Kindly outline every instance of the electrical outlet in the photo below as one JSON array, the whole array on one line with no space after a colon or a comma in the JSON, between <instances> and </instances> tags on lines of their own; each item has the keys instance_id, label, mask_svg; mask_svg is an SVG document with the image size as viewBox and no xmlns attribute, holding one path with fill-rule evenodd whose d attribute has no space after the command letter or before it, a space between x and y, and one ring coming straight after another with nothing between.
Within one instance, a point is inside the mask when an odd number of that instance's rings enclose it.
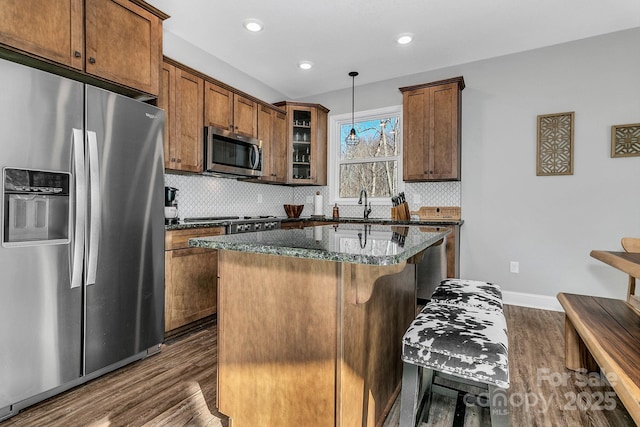
<instances>
[{"instance_id":1,"label":"electrical outlet","mask_svg":"<svg viewBox=\"0 0 640 427\"><path fill-rule=\"evenodd\" d=\"M259 204L263 203L263 198L262 194L257 194L257 203Z\"/></svg>"},{"instance_id":2,"label":"electrical outlet","mask_svg":"<svg viewBox=\"0 0 640 427\"><path fill-rule=\"evenodd\" d=\"M515 274L519 273L519 262L515 261L511 261L510 264L510 272Z\"/></svg>"}]
</instances>

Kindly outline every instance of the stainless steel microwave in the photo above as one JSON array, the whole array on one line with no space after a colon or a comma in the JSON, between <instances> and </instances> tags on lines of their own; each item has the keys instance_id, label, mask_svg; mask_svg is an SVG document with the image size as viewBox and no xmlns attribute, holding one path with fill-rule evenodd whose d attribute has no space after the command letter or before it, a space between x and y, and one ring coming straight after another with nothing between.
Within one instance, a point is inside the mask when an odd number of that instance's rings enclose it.
<instances>
[{"instance_id":1,"label":"stainless steel microwave","mask_svg":"<svg viewBox=\"0 0 640 427\"><path fill-rule=\"evenodd\" d=\"M205 172L217 175L256 177L262 176L262 143L257 139L236 134L224 129L209 126L204 128L205 134L205 145L204 149L205 161Z\"/></svg>"}]
</instances>

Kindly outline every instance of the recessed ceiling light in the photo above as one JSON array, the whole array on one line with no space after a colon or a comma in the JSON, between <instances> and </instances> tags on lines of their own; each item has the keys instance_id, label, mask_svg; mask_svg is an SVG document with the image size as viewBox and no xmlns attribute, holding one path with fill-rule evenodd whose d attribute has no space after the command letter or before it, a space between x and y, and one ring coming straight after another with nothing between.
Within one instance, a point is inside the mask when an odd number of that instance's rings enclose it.
<instances>
[{"instance_id":1,"label":"recessed ceiling light","mask_svg":"<svg viewBox=\"0 0 640 427\"><path fill-rule=\"evenodd\" d=\"M307 61L300 61L298 65L300 69L307 70L311 69L313 65L311 62Z\"/></svg>"},{"instance_id":2,"label":"recessed ceiling light","mask_svg":"<svg viewBox=\"0 0 640 427\"><path fill-rule=\"evenodd\" d=\"M403 33L405 34L401 34L396 38L396 42L401 45L405 45L410 43L413 41L414 35L409 33Z\"/></svg>"},{"instance_id":3,"label":"recessed ceiling light","mask_svg":"<svg viewBox=\"0 0 640 427\"><path fill-rule=\"evenodd\" d=\"M250 18L252 19L246 19L243 23L243 25L248 31L253 32L257 32L261 31L264 27L263 23L260 21L256 19Z\"/></svg>"}]
</instances>

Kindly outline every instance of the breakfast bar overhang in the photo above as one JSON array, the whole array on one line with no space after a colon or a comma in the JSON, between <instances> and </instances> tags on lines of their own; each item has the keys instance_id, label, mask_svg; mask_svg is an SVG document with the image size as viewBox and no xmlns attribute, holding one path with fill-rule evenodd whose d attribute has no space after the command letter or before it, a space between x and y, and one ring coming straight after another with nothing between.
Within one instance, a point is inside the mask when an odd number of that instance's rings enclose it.
<instances>
[{"instance_id":1,"label":"breakfast bar overhang","mask_svg":"<svg viewBox=\"0 0 640 427\"><path fill-rule=\"evenodd\" d=\"M219 249L218 315L218 410L231 418L233 427L278 426L381 426L398 394L402 375L401 338L416 314L415 266L428 246L441 243L448 231L436 232L418 227L400 227L364 224L343 224L191 239L190 246Z\"/></svg>"}]
</instances>

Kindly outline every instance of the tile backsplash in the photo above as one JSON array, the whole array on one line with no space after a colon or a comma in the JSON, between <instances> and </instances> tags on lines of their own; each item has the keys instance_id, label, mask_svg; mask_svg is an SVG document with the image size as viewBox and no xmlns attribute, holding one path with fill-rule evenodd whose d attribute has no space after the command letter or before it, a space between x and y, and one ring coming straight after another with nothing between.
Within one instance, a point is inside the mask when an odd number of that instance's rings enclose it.
<instances>
[{"instance_id":1,"label":"tile backsplash","mask_svg":"<svg viewBox=\"0 0 640 427\"><path fill-rule=\"evenodd\" d=\"M252 183L229 179L198 175L165 174L165 185L178 188L177 197L179 218L192 217L244 215L253 216L264 215L285 216L283 204L293 203L292 187Z\"/></svg>"},{"instance_id":2,"label":"tile backsplash","mask_svg":"<svg viewBox=\"0 0 640 427\"><path fill-rule=\"evenodd\" d=\"M165 176L165 185L178 188L176 199L180 218L191 217L245 215L254 216L263 215L286 216L282 204L292 203L305 205L302 216L309 216L314 213L313 197L318 190L323 196L324 205L323 212L329 218L332 214L332 205L329 195L329 187L294 187L252 183L229 179L198 175L167 174ZM421 206L461 206L461 183L456 181L444 182L405 183L406 198L411 210L416 210ZM362 217L363 206L359 205L339 205L340 215L344 217ZM371 218L390 218L390 206L373 204Z\"/></svg>"}]
</instances>

